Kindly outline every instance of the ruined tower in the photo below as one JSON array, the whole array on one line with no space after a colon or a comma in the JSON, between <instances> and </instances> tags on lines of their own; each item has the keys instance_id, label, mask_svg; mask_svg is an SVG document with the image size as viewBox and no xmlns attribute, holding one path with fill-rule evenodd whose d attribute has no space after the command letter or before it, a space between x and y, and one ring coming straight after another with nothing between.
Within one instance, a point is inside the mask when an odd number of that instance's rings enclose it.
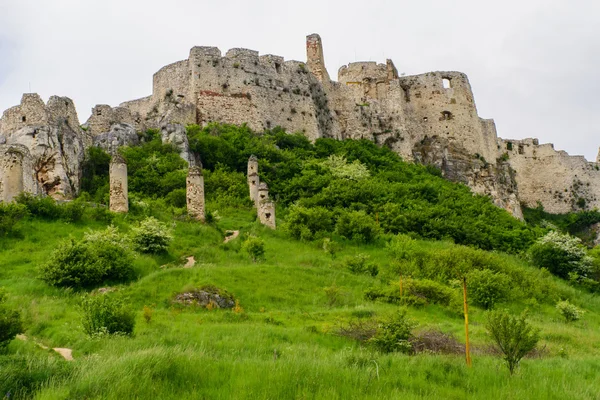
<instances>
[{"instance_id":1,"label":"ruined tower","mask_svg":"<svg viewBox=\"0 0 600 400\"><path fill-rule=\"evenodd\" d=\"M268 192L268 185L264 182L260 182L258 189L258 194L257 209L260 223L273 229L277 228L276 227L275 214L275 207L274 203L270 200Z\"/></svg>"},{"instance_id":2,"label":"ruined tower","mask_svg":"<svg viewBox=\"0 0 600 400\"><path fill-rule=\"evenodd\" d=\"M259 185L258 166L258 161L255 155L251 155L248 161L248 166L247 177L249 189L250 199L257 204L258 189Z\"/></svg>"},{"instance_id":3,"label":"ruined tower","mask_svg":"<svg viewBox=\"0 0 600 400\"><path fill-rule=\"evenodd\" d=\"M306 40L307 56L307 64L309 71L313 73L318 80L322 82L329 82L330 78L325 67L323 50L321 38L318 34L312 34L307 36Z\"/></svg>"},{"instance_id":4,"label":"ruined tower","mask_svg":"<svg viewBox=\"0 0 600 400\"><path fill-rule=\"evenodd\" d=\"M128 189L127 164L120 154L116 153L112 157L110 164L110 195L109 206L111 211L116 212L124 213L128 212Z\"/></svg>"},{"instance_id":5,"label":"ruined tower","mask_svg":"<svg viewBox=\"0 0 600 400\"><path fill-rule=\"evenodd\" d=\"M201 167L199 166L191 166L188 171L188 175L186 180L187 198L187 210L190 217L199 221L204 222L205 220L205 203L204 184L204 180Z\"/></svg>"},{"instance_id":6,"label":"ruined tower","mask_svg":"<svg viewBox=\"0 0 600 400\"><path fill-rule=\"evenodd\" d=\"M20 150L13 145L5 150L0 158L1 163L0 168L0 201L10 202L21 193L24 191L24 183L23 179L24 165L24 155Z\"/></svg>"}]
</instances>

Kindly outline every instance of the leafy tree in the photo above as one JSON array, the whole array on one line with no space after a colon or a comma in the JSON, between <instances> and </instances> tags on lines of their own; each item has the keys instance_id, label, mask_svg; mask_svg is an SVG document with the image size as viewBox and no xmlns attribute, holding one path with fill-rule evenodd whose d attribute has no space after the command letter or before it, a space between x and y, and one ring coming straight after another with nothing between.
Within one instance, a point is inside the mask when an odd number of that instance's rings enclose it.
<instances>
[{"instance_id":1,"label":"leafy tree","mask_svg":"<svg viewBox=\"0 0 600 400\"><path fill-rule=\"evenodd\" d=\"M163 223L152 217L148 217L139 223L139 226L132 228L131 239L135 249L143 253L156 253L165 252L173 238L171 229L170 229Z\"/></svg>"},{"instance_id":2,"label":"leafy tree","mask_svg":"<svg viewBox=\"0 0 600 400\"><path fill-rule=\"evenodd\" d=\"M526 313L518 317L509 315L506 311L502 310L489 311L486 327L492 338L504 356L504 358L511 375L514 373L520 362L523 357L535 348L539 339L539 330L535 329L528 323Z\"/></svg>"}]
</instances>

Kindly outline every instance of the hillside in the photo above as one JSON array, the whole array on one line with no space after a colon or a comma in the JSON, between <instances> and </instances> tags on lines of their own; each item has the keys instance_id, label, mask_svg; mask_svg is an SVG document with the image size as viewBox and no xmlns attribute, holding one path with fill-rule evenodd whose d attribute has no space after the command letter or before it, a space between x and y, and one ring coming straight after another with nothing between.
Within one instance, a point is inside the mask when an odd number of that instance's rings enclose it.
<instances>
[{"instance_id":1,"label":"hillside","mask_svg":"<svg viewBox=\"0 0 600 400\"><path fill-rule=\"evenodd\" d=\"M0 284L7 292L6 306L22 313L25 340L13 340L0 358L0 393L11 398L63 399L80 398L153 398L268 399L291 398L345 399L350 398L552 398L597 399L600 368L600 300L577 280L565 281L529 263L526 250L548 231L548 224L527 225L494 206L488 197L473 196L468 187L443 180L435 169L403 162L396 154L365 141L338 141L320 138L314 145L301 136L274 130L257 136L244 127L213 125L203 128L188 126L189 148L203 160L207 199L207 224L185 218L185 164L174 147L162 145L155 132L148 131L141 146L121 150L130 167L130 214L111 214L101 205L107 201L108 155L92 149L84 165L83 194L74 202L62 204L22 196L19 201L29 214L10 223L3 219L0 242ZM123 235L133 235L141 222L151 216L164 223L174 236L166 251L151 254L135 251L132 276L75 287L53 286L41 279L56 250L80 243L92 231L109 238L111 224ZM487 312L481 303L469 302L473 368L465 366L460 276L467 274L470 284L483 269L501 277L505 289L493 307L517 315L528 308L530 322L542 331L537 350L524 359L515 375L510 376L485 327ZM82 298L123 298L136 317L133 335L85 334L82 318ZM417 326L413 328L415 354L388 353L360 339L396 313L401 308ZM277 231L260 226L249 199L245 173L249 155L258 156L260 173L277 202ZM233 308L202 307L175 302L176 295L214 285L225 299L229 292L237 302ZM580 321L565 323L555 305L565 298L585 312ZM73 349L73 362L41 346ZM247 245L252 239L264 242L264 256ZM230 231L239 231L237 238L224 242ZM400 278L406 293L400 298Z\"/></svg>"}]
</instances>

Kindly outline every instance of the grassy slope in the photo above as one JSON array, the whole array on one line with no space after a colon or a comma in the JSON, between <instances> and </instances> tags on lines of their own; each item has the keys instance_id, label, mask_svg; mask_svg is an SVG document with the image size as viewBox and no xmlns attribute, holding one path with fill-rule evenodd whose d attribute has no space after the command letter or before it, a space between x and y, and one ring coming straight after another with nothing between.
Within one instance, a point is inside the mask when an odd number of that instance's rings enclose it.
<instances>
[{"instance_id":1,"label":"grassy slope","mask_svg":"<svg viewBox=\"0 0 600 400\"><path fill-rule=\"evenodd\" d=\"M135 264L141 279L119 287L139 313L134 337L88 339L81 330L77 305L80 294L49 287L36 278L38 267L61 239L68 236L79 237L89 228L101 228L102 224L75 225L56 222L31 221L23 224L24 239L3 239L0 254L0 285L7 288L11 304L25 315L28 336L50 347L68 347L74 349L75 362L37 393L38 398L214 398L267 399L300 398L465 398L465 393L471 398L597 398L600 372L600 300L580 292L574 300L588 311L582 321L568 325L560 321L558 314L551 305L538 305L532 312L533 322L542 329L544 357L525 360L518 375L510 378L499 358L483 354L489 340L483 327L484 312L474 307L470 316L472 340L476 350L473 369L466 369L462 356L421 355L417 356L384 355L333 334L338 325L370 310L377 318L391 313L398 307L364 300L363 290L376 282L376 278L348 273L314 244L291 241L281 233L268 231L256 226L250 212L225 213L217 228L178 221L169 257L139 257ZM223 310L183 309L171 306L169 298L189 285L213 284L233 292L245 311L242 315ZM461 316L436 306L409 310L409 315L419 322L419 329L434 326L465 340ZM222 230L231 228L257 232L266 242L266 260L254 264L238 251L240 238L227 245L222 244ZM381 247L344 245L340 256L369 253L385 272L391 260ZM53 364L66 364L52 353L45 353L30 342L14 341L10 347L11 352L39 359L48 357ZM192 269L161 269L159 265L193 254L199 263ZM338 305L329 306L324 287L339 286L342 295ZM147 324L141 316L144 305L153 308L152 322ZM423 242L431 251L451 244ZM525 308L525 304L508 304L515 313ZM127 230L127 220L120 220L118 225ZM525 268L531 268L517 259L511 259Z\"/></svg>"}]
</instances>

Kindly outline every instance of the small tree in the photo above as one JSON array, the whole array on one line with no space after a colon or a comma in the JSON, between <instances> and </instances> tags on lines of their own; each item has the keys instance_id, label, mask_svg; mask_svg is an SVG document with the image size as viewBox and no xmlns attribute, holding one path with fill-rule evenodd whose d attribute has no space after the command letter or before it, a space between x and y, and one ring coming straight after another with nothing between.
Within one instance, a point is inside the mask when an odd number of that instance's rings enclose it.
<instances>
[{"instance_id":1,"label":"small tree","mask_svg":"<svg viewBox=\"0 0 600 400\"><path fill-rule=\"evenodd\" d=\"M386 353L393 352L412 353L412 346L409 340L412 335L412 330L416 327L416 323L412 320L406 317L406 310L401 310L388 319L380 323L376 335L368 340L371 343L381 351Z\"/></svg>"},{"instance_id":2,"label":"small tree","mask_svg":"<svg viewBox=\"0 0 600 400\"><path fill-rule=\"evenodd\" d=\"M132 228L132 241L136 250L145 253L158 253L166 251L172 239L173 239L171 230L163 223L152 217L149 217L140 222L139 226L135 228Z\"/></svg>"},{"instance_id":3,"label":"small tree","mask_svg":"<svg viewBox=\"0 0 600 400\"><path fill-rule=\"evenodd\" d=\"M9 309L5 304L6 296L3 290L0 288L0 351L4 349L15 336L23 331L22 320L21 322L20 312Z\"/></svg>"},{"instance_id":4,"label":"small tree","mask_svg":"<svg viewBox=\"0 0 600 400\"><path fill-rule=\"evenodd\" d=\"M467 274L467 280L469 287L469 294L474 303L481 306L486 309L492 309L496 303L503 301L507 298L510 278L505 274L501 273L496 273L488 269L481 270L473 270Z\"/></svg>"},{"instance_id":5,"label":"small tree","mask_svg":"<svg viewBox=\"0 0 600 400\"><path fill-rule=\"evenodd\" d=\"M579 320L582 316L584 312L580 309L574 305L567 300L563 300L565 301L560 301L556 304L556 308L561 314L565 318L566 322L573 322Z\"/></svg>"},{"instance_id":6,"label":"small tree","mask_svg":"<svg viewBox=\"0 0 600 400\"><path fill-rule=\"evenodd\" d=\"M533 327L528 323L526 312L517 317L509 315L507 311L500 310L489 312L486 327L489 333L504 356L504 359L512 376L521 359L528 353L535 348L539 339L539 330Z\"/></svg>"},{"instance_id":7,"label":"small tree","mask_svg":"<svg viewBox=\"0 0 600 400\"><path fill-rule=\"evenodd\" d=\"M248 236L246 240L242 244L242 250L248 254L254 262L256 262L263 258L265 252L264 245L265 245L263 240L255 236Z\"/></svg>"}]
</instances>

